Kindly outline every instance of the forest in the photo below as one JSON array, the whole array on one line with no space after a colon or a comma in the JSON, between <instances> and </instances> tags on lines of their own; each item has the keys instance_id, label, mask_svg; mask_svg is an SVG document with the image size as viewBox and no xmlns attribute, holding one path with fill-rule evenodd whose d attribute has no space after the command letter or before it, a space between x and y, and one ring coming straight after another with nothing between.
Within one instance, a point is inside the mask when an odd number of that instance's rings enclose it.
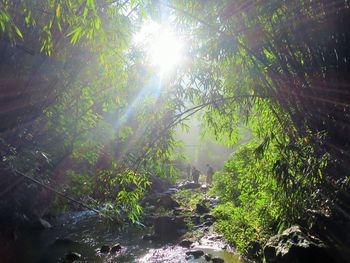
<instances>
[{"instance_id":1,"label":"forest","mask_svg":"<svg viewBox=\"0 0 350 263\"><path fill-rule=\"evenodd\" d=\"M345 0L36 0L0 0L0 262L229 262L350 262L350 3ZM210 141L207 146L197 146L204 140Z\"/></svg>"}]
</instances>

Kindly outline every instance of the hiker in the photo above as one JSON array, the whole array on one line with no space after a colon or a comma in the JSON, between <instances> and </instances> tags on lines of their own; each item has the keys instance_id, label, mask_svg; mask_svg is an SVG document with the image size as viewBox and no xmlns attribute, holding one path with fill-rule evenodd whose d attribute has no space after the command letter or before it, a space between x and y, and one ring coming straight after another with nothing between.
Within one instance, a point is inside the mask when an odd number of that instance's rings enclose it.
<instances>
[{"instance_id":1,"label":"hiker","mask_svg":"<svg viewBox=\"0 0 350 263\"><path fill-rule=\"evenodd\" d=\"M193 166L192 171L192 175L194 183L198 184L199 182L198 183L199 179L200 171L198 169L197 170L195 166Z\"/></svg>"},{"instance_id":2,"label":"hiker","mask_svg":"<svg viewBox=\"0 0 350 263\"><path fill-rule=\"evenodd\" d=\"M191 180L191 166L189 163L186 167L186 172L188 181L189 180Z\"/></svg>"},{"instance_id":3,"label":"hiker","mask_svg":"<svg viewBox=\"0 0 350 263\"><path fill-rule=\"evenodd\" d=\"M207 170L206 184L209 185L212 183L212 180L214 172L213 168L208 164L206 166L208 167Z\"/></svg>"}]
</instances>

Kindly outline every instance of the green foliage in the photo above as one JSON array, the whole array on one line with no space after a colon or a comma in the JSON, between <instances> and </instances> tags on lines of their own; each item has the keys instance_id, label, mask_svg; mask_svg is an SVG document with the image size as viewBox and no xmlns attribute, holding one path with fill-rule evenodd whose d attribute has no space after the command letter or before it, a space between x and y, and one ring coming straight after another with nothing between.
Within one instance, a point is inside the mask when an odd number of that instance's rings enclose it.
<instances>
[{"instance_id":1,"label":"green foliage","mask_svg":"<svg viewBox=\"0 0 350 263\"><path fill-rule=\"evenodd\" d=\"M320 197L316 194L323 181L322 172L326 165L327 156L317 158L312 146L303 140L293 143L288 141L283 144L275 138L268 141L253 142L241 146L230 160L226 164L222 172L215 175L214 184L212 191L222 197L222 204L216 208L214 214L220 219L216 225L218 230L224 233L227 238L236 245L242 253L246 253L250 243L254 241L264 243L269 236L295 223L305 224L307 209L319 209L317 205Z\"/></svg>"},{"instance_id":2,"label":"green foliage","mask_svg":"<svg viewBox=\"0 0 350 263\"><path fill-rule=\"evenodd\" d=\"M13 169L17 169L46 183L55 184L57 169L66 185L61 188L74 197L88 200L92 197L106 203L106 212L114 212L120 219L126 216L136 221L141 211L138 201L144 193L150 174L174 181L178 173L173 164L178 158L173 149L179 145L174 138L174 128L199 110L204 110L203 122L207 131L218 141L232 147L240 140L239 127L246 124L256 138L246 146L242 146L215 178L214 191L222 197L223 203L216 211L219 221L217 227L244 252L252 240L263 241L270 233L274 233L293 223L301 223L310 220L305 211L321 209L326 199L335 196L326 187L349 189L348 158L349 135L348 93L342 90L349 73L348 1L258 1L252 5L243 0L201 1L175 0L166 5L177 30L187 36L186 63L163 82L163 89L155 91L154 68L145 66L144 54L132 45L132 37L147 16L160 20L164 5L157 1L61 0L18 1L0 0L1 79L10 82L3 93L0 130L1 136L2 171L10 172L6 180L11 190ZM189 200L189 192L179 192L179 199ZM192 195L191 208L199 197ZM342 175L327 174L324 168ZM39 188L28 182L28 189Z\"/></svg>"},{"instance_id":3,"label":"green foliage","mask_svg":"<svg viewBox=\"0 0 350 263\"><path fill-rule=\"evenodd\" d=\"M190 189L184 189L176 192L174 196L175 196L176 200L178 200L181 204L182 207L193 210L196 208L196 204L203 200L204 197L202 193L196 190Z\"/></svg>"}]
</instances>

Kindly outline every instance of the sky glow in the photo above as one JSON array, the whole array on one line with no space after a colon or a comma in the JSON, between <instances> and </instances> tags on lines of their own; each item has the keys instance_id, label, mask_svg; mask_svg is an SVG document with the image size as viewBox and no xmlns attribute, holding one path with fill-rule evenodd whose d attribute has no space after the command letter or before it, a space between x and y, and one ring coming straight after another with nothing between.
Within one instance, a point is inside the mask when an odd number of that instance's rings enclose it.
<instances>
[{"instance_id":1,"label":"sky glow","mask_svg":"<svg viewBox=\"0 0 350 263\"><path fill-rule=\"evenodd\" d=\"M176 66L180 65L183 59L183 51L184 45L180 38L169 26L161 25L153 21L147 21L142 27L140 31L134 36L134 41L135 45L139 47L145 51L147 61L150 65L155 67L159 75L163 76L176 68Z\"/></svg>"}]
</instances>

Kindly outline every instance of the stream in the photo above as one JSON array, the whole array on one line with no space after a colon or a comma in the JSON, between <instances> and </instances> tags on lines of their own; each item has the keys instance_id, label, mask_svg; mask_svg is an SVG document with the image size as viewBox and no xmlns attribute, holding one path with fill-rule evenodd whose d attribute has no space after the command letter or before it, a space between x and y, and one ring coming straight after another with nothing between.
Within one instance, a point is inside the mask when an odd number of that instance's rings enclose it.
<instances>
[{"instance_id":1,"label":"stream","mask_svg":"<svg viewBox=\"0 0 350 263\"><path fill-rule=\"evenodd\" d=\"M79 212L71 212L61 215L52 221L53 228L36 231L27 232L18 239L16 243L15 253L16 257L15 262L40 263L73 262L73 260L67 260L66 255L72 252L78 253L82 256L74 262L94 262L98 263L117 262L145 262L156 263L167 262L171 263L184 262L208 262L203 255L196 259L192 256L185 255L187 251L200 250L206 254L210 254L214 258L221 258L227 263L236 263L241 262L236 254L228 251L227 246L222 240L222 238L210 228L202 237L194 242L191 248L186 248L178 245L180 239L171 242L143 240L142 236L152 234L152 228L133 224L125 227L121 231L118 227L109 224L95 213L90 211L81 211ZM117 253L101 253L101 246L106 245L111 247L116 244L120 244L121 248Z\"/></svg>"}]
</instances>

